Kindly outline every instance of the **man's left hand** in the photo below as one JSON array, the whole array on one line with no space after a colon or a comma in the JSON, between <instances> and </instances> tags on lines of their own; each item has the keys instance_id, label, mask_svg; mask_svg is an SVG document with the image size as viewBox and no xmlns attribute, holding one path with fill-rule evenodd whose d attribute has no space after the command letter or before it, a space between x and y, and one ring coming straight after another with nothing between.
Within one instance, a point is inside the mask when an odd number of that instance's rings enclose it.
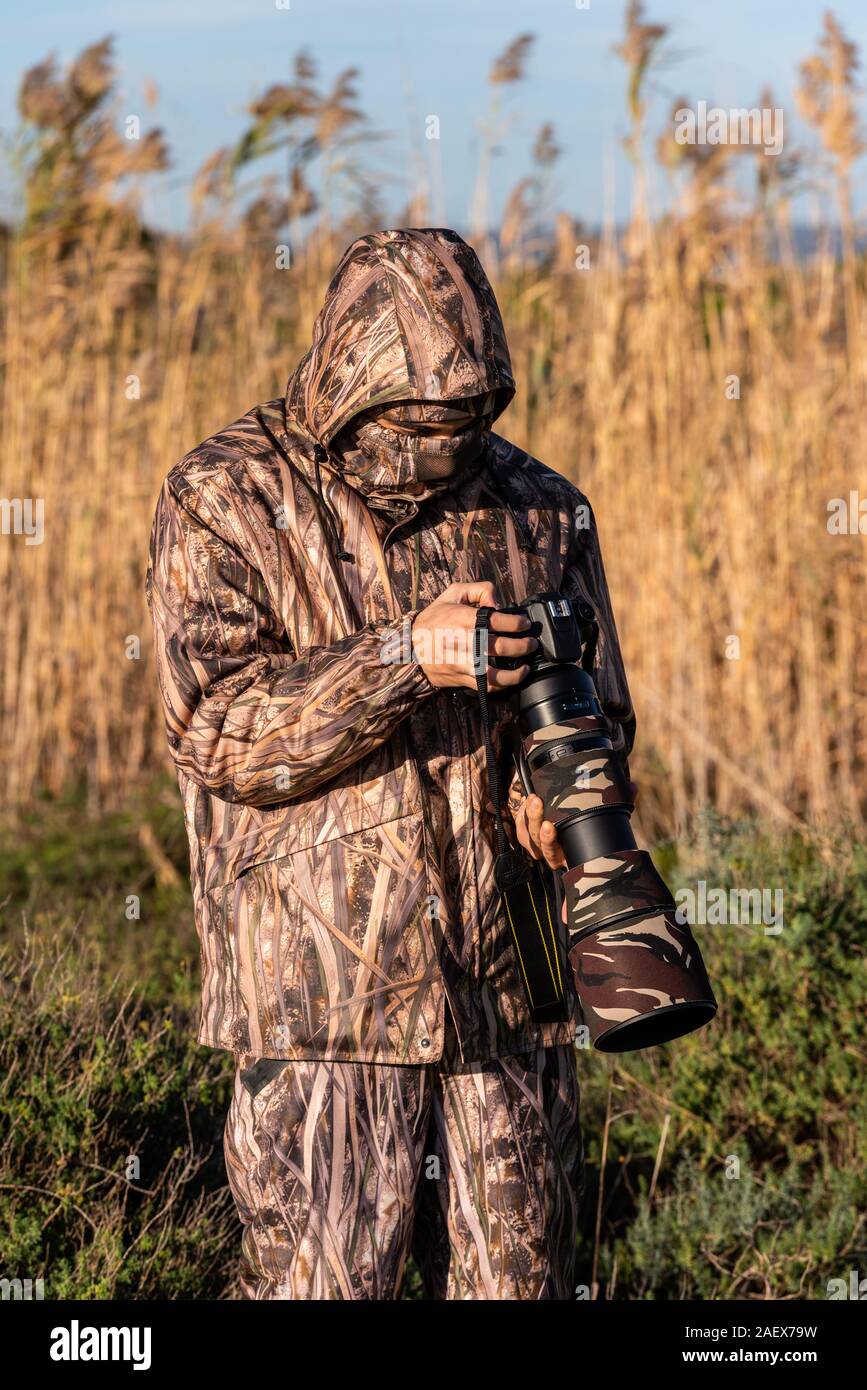
<instances>
[{"instance_id":1,"label":"man's left hand","mask_svg":"<svg viewBox=\"0 0 867 1390\"><path fill-rule=\"evenodd\" d=\"M544 818L544 804L537 794L529 794L518 806L513 816L517 840L535 860L543 860L552 869L566 869L568 865L554 825L551 821ZM633 801L638 797L638 787L636 783L629 781L628 785Z\"/></svg>"},{"instance_id":2,"label":"man's left hand","mask_svg":"<svg viewBox=\"0 0 867 1390\"><path fill-rule=\"evenodd\" d=\"M535 860L542 860L552 869L566 868L567 864L554 824L549 820L544 819L544 807L541 797L532 793L524 799L518 807L514 815L516 833L519 842Z\"/></svg>"}]
</instances>

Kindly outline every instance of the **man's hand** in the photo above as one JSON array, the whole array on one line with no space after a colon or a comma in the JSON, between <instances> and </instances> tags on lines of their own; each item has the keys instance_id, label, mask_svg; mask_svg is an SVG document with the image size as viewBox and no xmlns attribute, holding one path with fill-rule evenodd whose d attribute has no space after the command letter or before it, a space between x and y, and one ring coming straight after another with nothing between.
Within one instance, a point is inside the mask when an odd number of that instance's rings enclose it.
<instances>
[{"instance_id":1,"label":"man's hand","mask_svg":"<svg viewBox=\"0 0 867 1390\"><path fill-rule=\"evenodd\" d=\"M559 842L554 824L549 820L544 819L544 808L542 800L538 795L531 794L523 800L514 815L515 829L519 842L535 860L543 860L552 869L567 868L565 856Z\"/></svg>"},{"instance_id":2,"label":"man's hand","mask_svg":"<svg viewBox=\"0 0 867 1390\"><path fill-rule=\"evenodd\" d=\"M555 826L550 820L544 819L544 804L539 796L531 793L518 806L513 816L518 842L537 860L543 859L551 869L568 868L567 862L558 838ZM634 800L638 797L638 787L636 783L629 781L627 785Z\"/></svg>"},{"instance_id":3,"label":"man's hand","mask_svg":"<svg viewBox=\"0 0 867 1390\"><path fill-rule=\"evenodd\" d=\"M474 665L474 634L477 606L497 608L494 585L489 581L452 584L432 603L418 613L412 627L413 650L419 664L433 686L476 689ZM487 655L514 657L526 656L538 647L537 638L521 636L531 625L524 615L492 613ZM514 670L501 670L489 664L487 668L488 690L495 691L518 685L529 672L527 663Z\"/></svg>"}]
</instances>

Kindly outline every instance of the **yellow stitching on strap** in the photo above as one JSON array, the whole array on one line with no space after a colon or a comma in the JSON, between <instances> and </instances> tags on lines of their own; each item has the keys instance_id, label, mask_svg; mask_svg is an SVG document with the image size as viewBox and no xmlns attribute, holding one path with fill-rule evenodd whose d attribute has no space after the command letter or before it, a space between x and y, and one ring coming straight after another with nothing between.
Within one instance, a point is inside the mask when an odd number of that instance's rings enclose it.
<instances>
[{"instance_id":1,"label":"yellow stitching on strap","mask_svg":"<svg viewBox=\"0 0 867 1390\"><path fill-rule=\"evenodd\" d=\"M551 933L552 945L557 966L558 981L560 994L562 995L562 978L556 935L553 926L550 910L550 900L547 892L543 884L543 889L549 926Z\"/></svg>"},{"instance_id":2,"label":"yellow stitching on strap","mask_svg":"<svg viewBox=\"0 0 867 1390\"><path fill-rule=\"evenodd\" d=\"M528 882L527 887L539 930L549 969L549 973L553 984L555 979L554 972L551 965L551 961L544 933L532 889L532 885Z\"/></svg>"},{"instance_id":3,"label":"yellow stitching on strap","mask_svg":"<svg viewBox=\"0 0 867 1390\"><path fill-rule=\"evenodd\" d=\"M535 1008L535 1004L532 995L528 978L521 953L517 935L514 926L508 900L507 894L504 892L502 896L505 904L521 968L528 994L530 998L531 1008Z\"/></svg>"}]
</instances>

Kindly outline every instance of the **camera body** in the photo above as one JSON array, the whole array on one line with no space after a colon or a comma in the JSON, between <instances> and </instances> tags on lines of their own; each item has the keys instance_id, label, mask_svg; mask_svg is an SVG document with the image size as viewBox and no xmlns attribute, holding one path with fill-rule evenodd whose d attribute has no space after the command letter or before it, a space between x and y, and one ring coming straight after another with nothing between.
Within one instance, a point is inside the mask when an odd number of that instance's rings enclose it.
<instances>
[{"instance_id":1,"label":"camera body","mask_svg":"<svg viewBox=\"0 0 867 1390\"><path fill-rule=\"evenodd\" d=\"M524 790L542 797L546 818L554 823L568 866L562 878L569 951L581 1013L597 1051L627 1051L670 1040L704 1025L717 1009L698 947L687 924L677 921L675 902L647 852L638 848L629 822L635 801L620 757L614 748L592 676L598 637L594 611L587 602L551 592L528 596L523 603L499 611L526 614L540 647L528 658L495 659L492 664L513 669L529 663L529 674L509 696L518 735L514 758Z\"/></svg>"},{"instance_id":2,"label":"camera body","mask_svg":"<svg viewBox=\"0 0 867 1390\"><path fill-rule=\"evenodd\" d=\"M592 629L596 627L594 613L590 605L582 600L573 600L554 592L529 596L522 604L502 608L497 611L525 615L531 623L531 634L539 639L539 648L531 657L503 658L495 663L504 668L514 668L529 661L531 665L575 663L579 661Z\"/></svg>"}]
</instances>

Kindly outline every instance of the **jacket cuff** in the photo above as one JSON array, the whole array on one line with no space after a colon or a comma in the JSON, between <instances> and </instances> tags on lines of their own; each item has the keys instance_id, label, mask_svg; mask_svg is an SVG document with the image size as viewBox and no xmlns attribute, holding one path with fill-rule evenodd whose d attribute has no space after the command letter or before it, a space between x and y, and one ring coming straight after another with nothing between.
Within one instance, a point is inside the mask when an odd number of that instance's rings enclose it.
<instances>
[{"instance_id":1,"label":"jacket cuff","mask_svg":"<svg viewBox=\"0 0 867 1390\"><path fill-rule=\"evenodd\" d=\"M382 645L380 659L383 665L394 667L397 675L395 690L423 698L435 692L435 688L427 677L416 656L412 640L412 625L421 609L415 609L403 615L401 619L380 629Z\"/></svg>"}]
</instances>

